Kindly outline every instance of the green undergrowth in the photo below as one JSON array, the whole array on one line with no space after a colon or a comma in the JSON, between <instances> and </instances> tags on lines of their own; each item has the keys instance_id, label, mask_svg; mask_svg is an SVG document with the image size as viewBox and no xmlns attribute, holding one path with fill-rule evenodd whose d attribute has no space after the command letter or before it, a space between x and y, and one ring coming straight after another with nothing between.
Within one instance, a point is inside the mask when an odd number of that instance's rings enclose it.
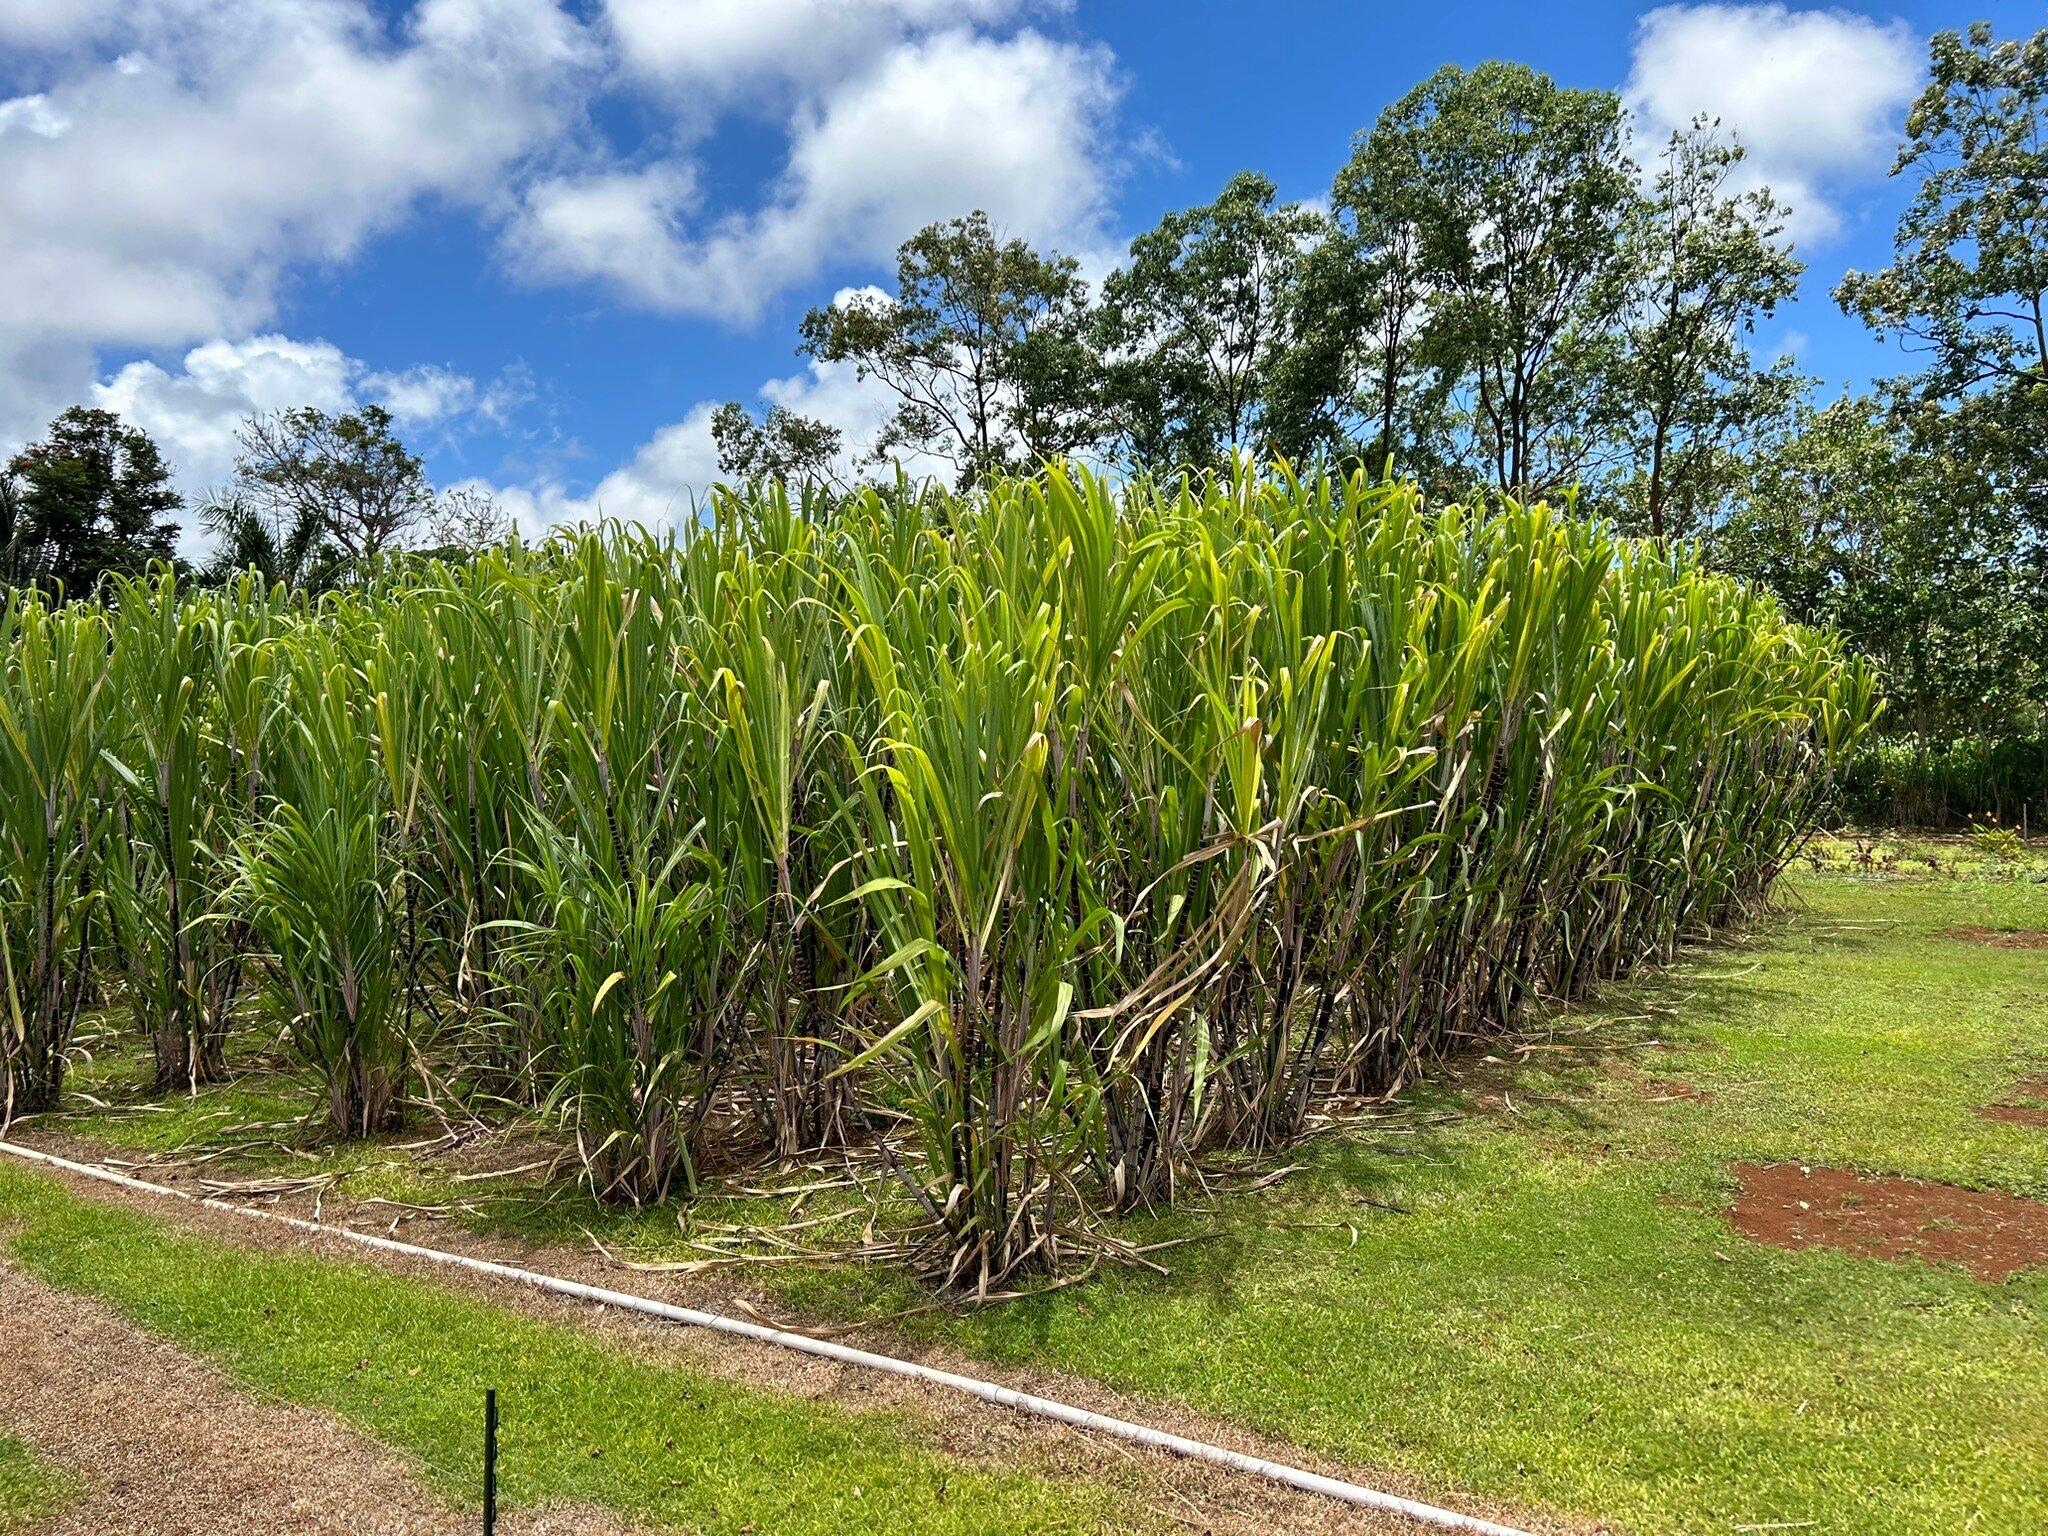
<instances>
[{"instance_id":1,"label":"green undergrowth","mask_svg":"<svg viewBox=\"0 0 2048 1536\"><path fill-rule=\"evenodd\" d=\"M30 1123L90 1136L95 1141L138 1154L172 1156L234 1144L251 1146L255 1161L275 1162L311 1140L312 1118L319 1106L317 1081L311 1074L284 1069L270 1042L239 1033L230 1041L228 1080L203 1086L197 1094L151 1092L151 1055L146 1041L129 1029L125 1008L104 1014L67 1076L67 1112L36 1117Z\"/></svg>"},{"instance_id":2,"label":"green undergrowth","mask_svg":"<svg viewBox=\"0 0 2048 1536\"><path fill-rule=\"evenodd\" d=\"M12 1225L8 1259L56 1287L100 1298L141 1326L219 1363L245 1385L328 1411L419 1460L423 1477L459 1508L474 1496L483 1388L499 1387L503 1415L501 1484L508 1505L571 1500L608 1507L636 1521L691 1532L1097 1532L1129 1529L1108 1489L965 1465L925 1443L912 1419L775 1395L636 1357L572 1325L538 1321L433 1284L333 1260L252 1250L179 1234L164 1224L73 1195L47 1177L0 1167L0 1216ZM7 1507L6 1461L0 1458L0 1511Z\"/></svg>"},{"instance_id":3,"label":"green undergrowth","mask_svg":"<svg viewBox=\"0 0 2048 1536\"><path fill-rule=\"evenodd\" d=\"M1863 831L1847 829L1816 836L1806 844L1799 863L1806 869L1839 874L1927 876L1992 880L2032 880L2048 878L2048 845L2041 838L2021 839L2011 830L1989 825L1974 833L1932 833L1878 829Z\"/></svg>"}]
</instances>

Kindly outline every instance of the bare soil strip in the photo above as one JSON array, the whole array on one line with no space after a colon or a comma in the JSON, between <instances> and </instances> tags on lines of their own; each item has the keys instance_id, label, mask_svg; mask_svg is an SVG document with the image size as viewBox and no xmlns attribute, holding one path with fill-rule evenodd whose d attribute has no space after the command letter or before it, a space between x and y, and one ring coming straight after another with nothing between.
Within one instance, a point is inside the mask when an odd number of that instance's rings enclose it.
<instances>
[{"instance_id":1,"label":"bare soil strip","mask_svg":"<svg viewBox=\"0 0 2048 1536\"><path fill-rule=\"evenodd\" d=\"M2031 950L2048 949L2048 930L2007 930L1975 925L1964 925L1945 930L1947 937L1994 947Z\"/></svg>"},{"instance_id":2,"label":"bare soil strip","mask_svg":"<svg viewBox=\"0 0 2048 1536\"><path fill-rule=\"evenodd\" d=\"M84 1485L79 1499L34 1528L35 1536L429 1536L468 1536L476 1515L456 1510L423 1485L414 1466L323 1413L251 1396L220 1371L136 1328L96 1301L57 1291L0 1263L0 1315L6 1318L7 1344L0 1352L0 1424L30 1443L39 1455L76 1474ZM507 1517L503 1528L532 1536L616 1536L627 1528L601 1512L561 1511Z\"/></svg>"},{"instance_id":3,"label":"bare soil strip","mask_svg":"<svg viewBox=\"0 0 2048 1536\"><path fill-rule=\"evenodd\" d=\"M1978 1106L1973 1110L1980 1118L2006 1123L2035 1127L2048 1127L2048 1107L1998 1103Z\"/></svg>"},{"instance_id":4,"label":"bare soil strip","mask_svg":"<svg viewBox=\"0 0 2048 1536\"><path fill-rule=\"evenodd\" d=\"M1823 1246L1879 1258L1947 1261L1961 1264L1980 1279L1998 1281L2021 1269L2048 1262L2048 1204L2000 1192L1976 1191L1945 1184L1866 1175L1840 1168L1739 1163L1740 1194L1729 1215L1733 1227L1753 1240L1793 1249Z\"/></svg>"},{"instance_id":5,"label":"bare soil strip","mask_svg":"<svg viewBox=\"0 0 2048 1536\"><path fill-rule=\"evenodd\" d=\"M841 1407L910 1414L926 1443L971 1464L1022 1469L1047 1477L1109 1484L1127 1493L1134 1517L1144 1510L1180 1530L1212 1536L1406 1536L1430 1528L1401 1517L1352 1508L1226 1469L1108 1440L917 1383L733 1338L662 1326L604 1307L396 1256L376 1256L376 1265L474 1294L494 1305L588 1328L638 1356ZM1591 1520L1530 1512L1495 1501L1448 1494L1397 1472L1350 1467L1174 1403L1133 1398L1087 1378L1042 1369L996 1370L951 1350L913 1347L868 1333L863 1342L924 1364L983 1377L1029 1392L1421 1500L1437 1502L1547 1536L1594 1536L1606 1528ZM738 1306L782 1327L790 1326L727 1272L693 1276L627 1271L590 1251L484 1236L441 1222L407 1225L405 1240L691 1306ZM362 1263L370 1257L355 1245L53 1173L78 1194L244 1246L305 1253ZM46 1134L33 1143L79 1160L102 1160L90 1145ZM345 1204L330 1196L319 1220L349 1225ZM267 1206L310 1218L310 1201L285 1199ZM169 1169L150 1168L141 1175L164 1184L190 1184ZM390 1215L365 1210L364 1230L390 1231ZM136 1385L137 1407L148 1398L147 1382Z\"/></svg>"}]
</instances>

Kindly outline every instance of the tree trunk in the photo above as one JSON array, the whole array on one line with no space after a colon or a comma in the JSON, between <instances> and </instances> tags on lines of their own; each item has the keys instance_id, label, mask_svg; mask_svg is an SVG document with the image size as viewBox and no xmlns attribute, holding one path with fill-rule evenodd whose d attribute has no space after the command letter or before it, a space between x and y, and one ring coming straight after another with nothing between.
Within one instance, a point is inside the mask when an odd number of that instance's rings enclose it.
<instances>
[{"instance_id":1,"label":"tree trunk","mask_svg":"<svg viewBox=\"0 0 2048 1536\"><path fill-rule=\"evenodd\" d=\"M1653 538L1662 539L1665 533L1664 509L1665 503L1665 466L1669 428L1664 420L1659 420L1654 430L1651 447L1647 509L1650 533Z\"/></svg>"}]
</instances>

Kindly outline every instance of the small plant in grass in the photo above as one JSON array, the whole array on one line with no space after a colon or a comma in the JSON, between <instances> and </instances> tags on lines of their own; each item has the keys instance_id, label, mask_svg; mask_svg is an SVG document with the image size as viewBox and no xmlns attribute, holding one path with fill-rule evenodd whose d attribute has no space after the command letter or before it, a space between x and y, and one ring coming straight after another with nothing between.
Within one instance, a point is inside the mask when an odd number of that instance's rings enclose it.
<instances>
[{"instance_id":1,"label":"small plant in grass","mask_svg":"<svg viewBox=\"0 0 2048 1536\"><path fill-rule=\"evenodd\" d=\"M1996 863L2010 863L2023 858L2026 852L2025 840L2017 829L1999 825L1993 816L1985 824L1973 824L1968 834L1971 847L1981 856Z\"/></svg>"}]
</instances>

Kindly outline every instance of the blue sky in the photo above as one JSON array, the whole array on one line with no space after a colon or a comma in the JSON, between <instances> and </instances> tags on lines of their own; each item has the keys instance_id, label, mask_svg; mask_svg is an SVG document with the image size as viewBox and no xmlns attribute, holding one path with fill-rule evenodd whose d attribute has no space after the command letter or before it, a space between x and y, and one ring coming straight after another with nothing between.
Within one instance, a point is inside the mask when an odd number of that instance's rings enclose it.
<instances>
[{"instance_id":1,"label":"blue sky","mask_svg":"<svg viewBox=\"0 0 2048 1536\"><path fill-rule=\"evenodd\" d=\"M1264 169L1290 197L1316 197L1378 110L1444 63L1518 58L1569 84L1621 90L1648 135L1701 111L1717 114L1751 147L1754 169L1789 201L1808 274L1801 298L1758 337L1839 388L1893 364L1827 297L1842 270L1883 264L1902 192L1885 173L1933 31L1983 17L2010 35L2048 21L2040 4L1813 6L1556 4L1114 3L995 0L0 0L0 400L0 448L20 442L61 406L82 399L117 407L156 433L193 491L225 474L240 414L290 403L390 403L440 481L488 484L529 524L602 512L661 518L710 475L709 404L780 400L838 422L857 445L882 404L847 374L809 369L793 352L797 319L839 290L885 279L892 246L926 219L985 205L1010 229L1074 252L1098 272L1165 210L1207 200L1235 170Z\"/></svg>"}]
</instances>

